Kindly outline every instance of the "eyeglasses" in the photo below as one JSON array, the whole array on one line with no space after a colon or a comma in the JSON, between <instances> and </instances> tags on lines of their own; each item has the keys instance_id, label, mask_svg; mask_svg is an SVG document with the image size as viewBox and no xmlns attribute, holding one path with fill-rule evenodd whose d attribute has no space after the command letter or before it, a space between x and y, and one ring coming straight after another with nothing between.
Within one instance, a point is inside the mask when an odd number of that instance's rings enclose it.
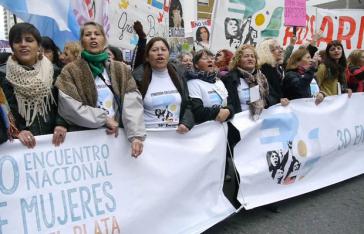
<instances>
[{"instance_id":1,"label":"eyeglasses","mask_svg":"<svg viewBox=\"0 0 364 234\"><path fill-rule=\"evenodd\" d=\"M279 45L271 47L271 50L272 52L276 50L283 50L283 48Z\"/></svg>"}]
</instances>

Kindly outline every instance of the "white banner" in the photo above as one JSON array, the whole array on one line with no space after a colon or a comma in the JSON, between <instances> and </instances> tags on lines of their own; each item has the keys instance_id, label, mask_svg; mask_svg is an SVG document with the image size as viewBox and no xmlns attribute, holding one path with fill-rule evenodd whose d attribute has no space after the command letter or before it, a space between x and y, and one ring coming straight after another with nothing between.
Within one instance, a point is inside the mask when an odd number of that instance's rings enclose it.
<instances>
[{"instance_id":1,"label":"white banner","mask_svg":"<svg viewBox=\"0 0 364 234\"><path fill-rule=\"evenodd\" d=\"M181 135L174 131L160 132L148 132L143 154L136 159L130 156L130 145L123 134L117 138L106 135L105 130L84 131L67 134L66 142L59 147L51 145L51 135L36 137L37 145L34 149L27 149L18 142L4 144L0 146L0 233L51 233L55 234L118 233L167 233L200 233L236 211L222 193L224 173L226 144L225 125L211 122L197 127L187 134Z\"/></svg>"},{"instance_id":2,"label":"white banner","mask_svg":"<svg viewBox=\"0 0 364 234\"><path fill-rule=\"evenodd\" d=\"M196 2L184 0L175 0L171 1L165 0L135 0L131 1L127 0L112 0L109 4L109 11L107 20L110 22L109 44L126 49L134 49L138 41L138 37L133 29L134 22L138 20L142 23L144 31L147 35L150 38L158 36L166 38L171 37L184 37L192 34L190 23L192 20L196 20L197 14L197 6Z\"/></svg>"},{"instance_id":3,"label":"white banner","mask_svg":"<svg viewBox=\"0 0 364 234\"><path fill-rule=\"evenodd\" d=\"M256 122L249 120L246 112L234 117L233 123L240 131L242 140L236 146L234 152L236 167L240 174L240 186L238 198L246 209L250 209L299 195L328 186L364 173L364 116L361 111L364 100L364 93L355 93L350 99L345 95L334 97L327 97L324 102L317 106L314 103L314 99L300 99L291 101L287 108L277 105L264 111L260 119Z\"/></svg>"},{"instance_id":4,"label":"white banner","mask_svg":"<svg viewBox=\"0 0 364 234\"><path fill-rule=\"evenodd\" d=\"M230 0L226 1L220 0L216 0L215 11L212 24L211 46L211 50L214 51L224 48L234 51L242 44L257 44L266 38L277 38L279 42L286 46L293 35L293 27L284 27L284 0L278 0L274 1L260 0L253 1L247 0ZM334 9L326 10L308 6L306 18L306 27L297 27L297 46L309 43L312 39L315 33L322 31L322 37L319 41L319 49L325 49L328 42L332 40L342 40L344 48L347 54L356 49L362 49L364 45L363 39L364 35L364 18L362 10L355 10L351 9L339 10Z\"/></svg>"},{"instance_id":5,"label":"white banner","mask_svg":"<svg viewBox=\"0 0 364 234\"><path fill-rule=\"evenodd\" d=\"M363 39L364 35L364 9L350 10L333 10L319 9L318 7L316 19L318 23L317 26L317 31L323 31L323 37L319 41L319 47L325 48L327 43L333 40L338 40L342 41L344 48L348 51L364 48L364 43Z\"/></svg>"}]
</instances>

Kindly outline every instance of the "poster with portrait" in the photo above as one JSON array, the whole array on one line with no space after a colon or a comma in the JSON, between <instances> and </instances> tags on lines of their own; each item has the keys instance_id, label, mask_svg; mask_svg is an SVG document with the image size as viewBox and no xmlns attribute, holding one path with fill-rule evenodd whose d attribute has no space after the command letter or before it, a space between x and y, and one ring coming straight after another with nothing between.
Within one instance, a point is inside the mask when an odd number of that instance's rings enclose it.
<instances>
[{"instance_id":1,"label":"poster with portrait","mask_svg":"<svg viewBox=\"0 0 364 234\"><path fill-rule=\"evenodd\" d=\"M169 13L169 37L185 37L185 31L184 29L185 25L183 12L183 8L180 0L171 0L170 4Z\"/></svg>"},{"instance_id":2,"label":"poster with portrait","mask_svg":"<svg viewBox=\"0 0 364 234\"><path fill-rule=\"evenodd\" d=\"M209 49L210 47L210 40L211 24L211 20L209 19L207 20L191 21L191 27L193 32L194 40L194 46L196 51L200 50L201 49Z\"/></svg>"}]
</instances>

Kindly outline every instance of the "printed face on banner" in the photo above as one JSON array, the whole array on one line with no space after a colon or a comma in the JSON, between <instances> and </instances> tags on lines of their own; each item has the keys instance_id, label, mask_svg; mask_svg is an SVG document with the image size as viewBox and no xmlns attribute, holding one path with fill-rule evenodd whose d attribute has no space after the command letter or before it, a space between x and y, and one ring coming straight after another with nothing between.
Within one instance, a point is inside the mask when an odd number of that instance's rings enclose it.
<instances>
[{"instance_id":1,"label":"printed face on banner","mask_svg":"<svg viewBox=\"0 0 364 234\"><path fill-rule=\"evenodd\" d=\"M291 37L293 37L293 27L289 26L284 26L284 0L271 1L263 0L252 1L244 0L230 0L224 1L220 0L216 0L216 12L214 18L214 24L212 30L210 44L210 49L214 52L224 48L234 51L242 44L250 44L255 45L267 38L276 38L282 46L287 46ZM298 27L296 35L297 39L296 46L305 45L309 44L322 31L322 35L317 40L319 49L325 49L328 42L335 40L342 40L346 55L355 49L362 49L364 45L364 16L360 10L329 10L312 7L306 7L306 19L303 27Z\"/></svg>"},{"instance_id":2,"label":"printed face on banner","mask_svg":"<svg viewBox=\"0 0 364 234\"><path fill-rule=\"evenodd\" d=\"M274 129L278 129L280 135L272 137L265 136L260 139L261 143L266 144L271 144L276 146L277 142L281 147L267 151L266 158L269 173L274 182L278 184L283 184L285 185L292 184L299 180L304 178L309 173L320 158L320 149L321 147L319 143L319 129L315 128L309 131L306 139L296 139L299 124L298 119L295 115L290 113L291 114L281 114L264 119L263 120L261 131L270 131ZM311 149L306 148L310 145ZM314 154L310 153L312 152L317 152ZM278 121L279 118L282 121Z\"/></svg>"},{"instance_id":3,"label":"printed face on banner","mask_svg":"<svg viewBox=\"0 0 364 234\"><path fill-rule=\"evenodd\" d=\"M219 9L216 13L213 29L213 34L211 44L211 49L214 51L224 48L235 51L241 44L249 44L256 45L260 40L259 33L265 30L269 30L263 34L265 34L270 37L277 37L279 34L279 29L281 25L283 8L283 4L282 1L276 1L273 3L263 0L254 1L238 0L231 0L227 1L217 1L216 8ZM225 35L225 37L221 37L220 35Z\"/></svg>"}]
</instances>

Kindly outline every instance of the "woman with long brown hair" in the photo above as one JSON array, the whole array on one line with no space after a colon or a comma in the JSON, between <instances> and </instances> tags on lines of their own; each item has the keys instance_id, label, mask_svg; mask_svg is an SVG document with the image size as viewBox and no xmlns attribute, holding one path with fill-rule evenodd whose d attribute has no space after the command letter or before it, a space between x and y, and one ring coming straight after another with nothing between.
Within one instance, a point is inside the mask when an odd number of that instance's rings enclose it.
<instances>
[{"instance_id":1,"label":"woman with long brown hair","mask_svg":"<svg viewBox=\"0 0 364 234\"><path fill-rule=\"evenodd\" d=\"M191 104L186 83L183 77L184 70L182 66L178 67L169 62L170 48L168 43L164 38L158 37L154 37L146 44L145 55L146 62L133 71L133 75L137 82L138 86L143 98L144 112L144 118L147 129L166 129L170 128L175 129L179 133L187 133L194 125L194 118L191 109Z\"/></svg>"}]
</instances>

